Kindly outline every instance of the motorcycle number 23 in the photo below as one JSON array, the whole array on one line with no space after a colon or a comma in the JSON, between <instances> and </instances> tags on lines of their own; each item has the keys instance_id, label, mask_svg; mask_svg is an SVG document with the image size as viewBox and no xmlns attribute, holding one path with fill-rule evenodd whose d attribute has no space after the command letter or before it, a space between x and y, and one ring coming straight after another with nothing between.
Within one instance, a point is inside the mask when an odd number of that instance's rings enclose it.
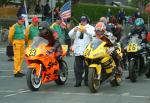
<instances>
[{"instance_id":1,"label":"motorcycle number 23","mask_svg":"<svg viewBox=\"0 0 150 103\"><path fill-rule=\"evenodd\" d=\"M29 49L29 51L27 53L28 56L35 56L36 54L36 49Z\"/></svg>"},{"instance_id":2,"label":"motorcycle number 23","mask_svg":"<svg viewBox=\"0 0 150 103\"><path fill-rule=\"evenodd\" d=\"M130 44L129 44L127 48L127 52L136 52L138 47L137 44L132 43Z\"/></svg>"}]
</instances>

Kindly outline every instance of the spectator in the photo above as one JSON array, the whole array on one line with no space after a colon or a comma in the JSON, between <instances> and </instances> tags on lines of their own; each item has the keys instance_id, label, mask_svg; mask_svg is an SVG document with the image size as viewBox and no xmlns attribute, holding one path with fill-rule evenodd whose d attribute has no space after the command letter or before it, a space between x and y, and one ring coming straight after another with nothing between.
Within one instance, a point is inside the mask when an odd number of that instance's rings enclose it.
<instances>
[{"instance_id":1,"label":"spectator","mask_svg":"<svg viewBox=\"0 0 150 103\"><path fill-rule=\"evenodd\" d=\"M42 11L41 5L40 4L41 0L38 0L38 1L35 7L35 12L36 14L40 14Z\"/></svg>"},{"instance_id":2,"label":"spectator","mask_svg":"<svg viewBox=\"0 0 150 103\"><path fill-rule=\"evenodd\" d=\"M62 44L65 44L65 36L63 32L63 30L61 26L62 20L60 17L56 17L58 18L55 18L55 22L49 27L58 33L59 42Z\"/></svg>"},{"instance_id":3,"label":"spectator","mask_svg":"<svg viewBox=\"0 0 150 103\"><path fill-rule=\"evenodd\" d=\"M63 21L61 27L62 27L64 34L65 37L65 44L68 45L68 51L67 51L67 56L70 56L71 38L69 37L68 32L69 32L70 26L72 26L70 25L70 19L65 20L64 22ZM64 24L65 23L65 24Z\"/></svg>"},{"instance_id":4,"label":"spectator","mask_svg":"<svg viewBox=\"0 0 150 103\"><path fill-rule=\"evenodd\" d=\"M25 39L28 45L30 45L32 42L34 37L38 35L39 33L38 26L39 20L40 19L36 16L32 18L32 23L29 25L28 26L25 31Z\"/></svg>"},{"instance_id":5,"label":"spectator","mask_svg":"<svg viewBox=\"0 0 150 103\"><path fill-rule=\"evenodd\" d=\"M136 11L135 11L133 16L135 20L136 19L141 17L141 12L140 14L139 8L136 8Z\"/></svg>"},{"instance_id":6,"label":"spectator","mask_svg":"<svg viewBox=\"0 0 150 103\"><path fill-rule=\"evenodd\" d=\"M111 9L109 7L108 10L106 14L106 18L108 22L111 16L112 16Z\"/></svg>"},{"instance_id":7,"label":"spectator","mask_svg":"<svg viewBox=\"0 0 150 103\"><path fill-rule=\"evenodd\" d=\"M51 10L49 3L49 0L47 0L47 2L45 6L44 7L44 12L43 10L44 14L43 13L44 17L45 21L46 21L50 24L51 23L51 19L52 15Z\"/></svg>"},{"instance_id":8,"label":"spectator","mask_svg":"<svg viewBox=\"0 0 150 103\"><path fill-rule=\"evenodd\" d=\"M85 64L84 62L84 58L83 53L85 49L88 44L92 39L95 34L94 29L94 27L90 25L89 26L89 21L88 17L84 16L82 16L80 20L80 24L72 29L69 33L70 38L74 40L74 51L75 57L74 66L74 70L76 82L74 86L75 87L79 87L81 86L82 78L83 80L82 74L85 72L84 82L85 86L88 86L88 69Z\"/></svg>"},{"instance_id":9,"label":"spectator","mask_svg":"<svg viewBox=\"0 0 150 103\"><path fill-rule=\"evenodd\" d=\"M120 24L124 25L123 24L123 22L125 19L125 12L123 8L122 7L120 11L119 9L117 16L119 23Z\"/></svg>"},{"instance_id":10,"label":"spectator","mask_svg":"<svg viewBox=\"0 0 150 103\"><path fill-rule=\"evenodd\" d=\"M13 52L13 48L9 41L8 42L8 38L9 30L8 29L4 29L2 34L3 34L2 38L3 36L3 42L7 42L6 54L8 57L8 61L15 61L13 59L14 53Z\"/></svg>"},{"instance_id":11,"label":"spectator","mask_svg":"<svg viewBox=\"0 0 150 103\"><path fill-rule=\"evenodd\" d=\"M109 24L111 28L111 31L113 34L117 39L116 41L119 42L121 38L122 32L122 27L118 22L115 16L112 16L110 19L108 26ZM111 25L112 25L112 26L111 27Z\"/></svg>"},{"instance_id":12,"label":"spectator","mask_svg":"<svg viewBox=\"0 0 150 103\"><path fill-rule=\"evenodd\" d=\"M60 17L60 8L59 7L55 7L54 12L54 18Z\"/></svg>"},{"instance_id":13,"label":"spectator","mask_svg":"<svg viewBox=\"0 0 150 103\"><path fill-rule=\"evenodd\" d=\"M22 64L24 57L24 49L25 41L24 28L23 23L24 25L25 19L23 16L19 16L18 19L17 23L15 24L11 27L10 26L8 38L10 43L13 45L14 57L14 77L22 77L26 74L22 73Z\"/></svg>"}]
</instances>

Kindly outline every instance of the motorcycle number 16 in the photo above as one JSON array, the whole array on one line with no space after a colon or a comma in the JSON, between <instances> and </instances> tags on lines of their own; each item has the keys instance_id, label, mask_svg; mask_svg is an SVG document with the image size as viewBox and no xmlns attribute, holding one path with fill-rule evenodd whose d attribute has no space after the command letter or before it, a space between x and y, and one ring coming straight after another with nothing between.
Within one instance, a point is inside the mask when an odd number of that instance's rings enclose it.
<instances>
[{"instance_id":1,"label":"motorcycle number 16","mask_svg":"<svg viewBox=\"0 0 150 103\"><path fill-rule=\"evenodd\" d=\"M129 44L127 50L129 52L136 52L137 50L137 44Z\"/></svg>"}]
</instances>

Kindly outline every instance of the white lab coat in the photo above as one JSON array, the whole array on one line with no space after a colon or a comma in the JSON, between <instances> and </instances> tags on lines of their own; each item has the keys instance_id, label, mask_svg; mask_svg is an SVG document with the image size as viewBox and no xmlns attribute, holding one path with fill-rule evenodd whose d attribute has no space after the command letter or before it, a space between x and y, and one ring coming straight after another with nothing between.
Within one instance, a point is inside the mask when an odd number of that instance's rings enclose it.
<instances>
[{"instance_id":1,"label":"white lab coat","mask_svg":"<svg viewBox=\"0 0 150 103\"><path fill-rule=\"evenodd\" d=\"M81 39L79 38L81 33L80 31L74 32L74 28L75 29L74 27L69 33L70 38L74 40L73 49L74 47L74 52L75 56L83 56L83 53L86 47L93 38L94 35L95 37L95 34L94 27L88 24L85 26L85 28L87 32L85 33L84 34L83 39ZM77 27L79 27L78 25Z\"/></svg>"}]
</instances>

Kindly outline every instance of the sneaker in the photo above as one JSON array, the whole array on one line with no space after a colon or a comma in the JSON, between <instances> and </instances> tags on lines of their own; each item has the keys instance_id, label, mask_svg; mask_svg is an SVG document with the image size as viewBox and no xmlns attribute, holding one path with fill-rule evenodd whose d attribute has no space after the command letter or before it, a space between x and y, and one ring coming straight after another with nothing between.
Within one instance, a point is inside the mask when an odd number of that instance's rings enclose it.
<instances>
[{"instance_id":1,"label":"sneaker","mask_svg":"<svg viewBox=\"0 0 150 103\"><path fill-rule=\"evenodd\" d=\"M13 77L22 77L24 76L19 73L17 73L13 75L15 76Z\"/></svg>"},{"instance_id":2,"label":"sneaker","mask_svg":"<svg viewBox=\"0 0 150 103\"><path fill-rule=\"evenodd\" d=\"M77 83L73 86L76 87L80 87L81 85L81 83Z\"/></svg>"},{"instance_id":3,"label":"sneaker","mask_svg":"<svg viewBox=\"0 0 150 103\"><path fill-rule=\"evenodd\" d=\"M83 85L88 86L88 82L87 81L83 83L85 84Z\"/></svg>"},{"instance_id":4,"label":"sneaker","mask_svg":"<svg viewBox=\"0 0 150 103\"><path fill-rule=\"evenodd\" d=\"M20 72L19 73L20 75L25 76L25 74Z\"/></svg>"},{"instance_id":5,"label":"sneaker","mask_svg":"<svg viewBox=\"0 0 150 103\"><path fill-rule=\"evenodd\" d=\"M130 77L128 76L126 77L124 78L126 79L130 79Z\"/></svg>"},{"instance_id":6,"label":"sneaker","mask_svg":"<svg viewBox=\"0 0 150 103\"><path fill-rule=\"evenodd\" d=\"M12 59L8 59L8 61L15 61Z\"/></svg>"}]
</instances>

